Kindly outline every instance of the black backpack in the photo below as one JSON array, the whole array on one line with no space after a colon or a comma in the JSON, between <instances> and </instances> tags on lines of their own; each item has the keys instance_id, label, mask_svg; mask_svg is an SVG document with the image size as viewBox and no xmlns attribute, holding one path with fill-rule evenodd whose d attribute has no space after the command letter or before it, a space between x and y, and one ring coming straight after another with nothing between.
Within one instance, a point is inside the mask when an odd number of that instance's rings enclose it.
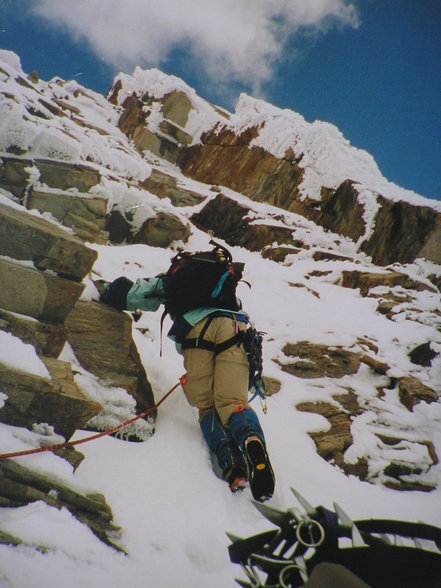
<instances>
[{"instance_id":1,"label":"black backpack","mask_svg":"<svg viewBox=\"0 0 441 588\"><path fill-rule=\"evenodd\" d=\"M224 247L210 240L214 246L213 250L206 252L180 252L172 260L171 265L163 279L163 285L165 293L165 312L173 318L181 316L189 310L202 307L219 308L236 311L240 309L236 297L236 287L242 276L244 264L233 262L230 252Z\"/></svg>"},{"instance_id":2,"label":"black backpack","mask_svg":"<svg viewBox=\"0 0 441 588\"><path fill-rule=\"evenodd\" d=\"M166 314L170 314L174 320L192 309L204 307L235 311L240 310L236 295L236 288L243 275L244 263L233 262L231 254L225 247L211 240L210 244L214 245L213 251L205 252L180 252L172 260L170 268L163 277L163 285L166 299L164 304L165 308L161 321L161 327ZM262 375L262 333L250 326L222 344L215 346L211 342L204 340L204 335L214 315L210 315L197 339L184 339L191 325L186 324L184 330L174 325L171 331L177 341L181 343L183 349L198 347L214 351L216 355L233 345L243 343L249 362L249 389L255 388L255 395L264 398L265 386Z\"/></svg>"}]
</instances>

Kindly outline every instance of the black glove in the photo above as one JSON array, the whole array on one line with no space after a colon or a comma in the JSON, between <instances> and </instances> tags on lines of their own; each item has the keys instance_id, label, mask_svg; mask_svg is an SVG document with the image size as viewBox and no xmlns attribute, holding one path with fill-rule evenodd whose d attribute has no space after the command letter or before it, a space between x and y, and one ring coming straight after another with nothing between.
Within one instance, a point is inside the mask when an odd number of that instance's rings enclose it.
<instances>
[{"instance_id":1,"label":"black glove","mask_svg":"<svg viewBox=\"0 0 441 588\"><path fill-rule=\"evenodd\" d=\"M119 310L125 310L127 307L127 295L129 291L133 286L133 282L127 278L121 277L108 284L102 293L100 291L100 301L105 304L109 305Z\"/></svg>"}]
</instances>

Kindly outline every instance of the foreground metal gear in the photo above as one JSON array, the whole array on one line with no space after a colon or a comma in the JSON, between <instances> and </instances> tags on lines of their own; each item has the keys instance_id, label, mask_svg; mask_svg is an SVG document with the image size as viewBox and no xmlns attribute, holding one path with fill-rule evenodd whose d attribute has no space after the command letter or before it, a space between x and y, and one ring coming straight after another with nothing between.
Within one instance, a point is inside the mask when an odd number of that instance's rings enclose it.
<instances>
[{"instance_id":1,"label":"foreground metal gear","mask_svg":"<svg viewBox=\"0 0 441 588\"><path fill-rule=\"evenodd\" d=\"M246 580L236 579L237 583L244 588L300 588L308 585L311 573L317 565L323 562L340 564L362 581L375 588L441 588L441 528L426 524L384 519L352 520L338 504L334 503L334 511L319 506L314 507L293 487L292 491L302 508L291 508L283 511L259 502L253 502L258 511L277 528L246 538L241 538L231 534L227 534L231 541L229 548L230 561L240 564L246 576Z\"/></svg>"}]
</instances>

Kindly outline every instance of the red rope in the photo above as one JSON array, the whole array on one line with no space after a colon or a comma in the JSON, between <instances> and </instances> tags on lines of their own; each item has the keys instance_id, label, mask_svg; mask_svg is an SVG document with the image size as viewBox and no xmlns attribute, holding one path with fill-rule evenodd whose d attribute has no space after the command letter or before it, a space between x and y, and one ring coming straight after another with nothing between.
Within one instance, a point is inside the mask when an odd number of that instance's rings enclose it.
<instances>
[{"instance_id":1,"label":"red rope","mask_svg":"<svg viewBox=\"0 0 441 588\"><path fill-rule=\"evenodd\" d=\"M181 385L184 385L186 381L186 377L184 374L175 385L152 407L132 418L110 429L104 431L79 440L66 442L23 451L0 454L0 459L11 458L40 453L48 451L52 451L85 443L116 432L126 427L136 421L147 416L156 410L172 393L176 389Z\"/></svg>"}]
</instances>

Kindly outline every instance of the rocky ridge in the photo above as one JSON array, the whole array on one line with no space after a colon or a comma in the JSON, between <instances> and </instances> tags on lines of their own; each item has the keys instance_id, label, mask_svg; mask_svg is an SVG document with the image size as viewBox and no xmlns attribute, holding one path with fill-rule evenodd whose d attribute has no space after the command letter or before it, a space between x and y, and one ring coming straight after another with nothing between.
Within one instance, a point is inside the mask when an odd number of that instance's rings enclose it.
<instances>
[{"instance_id":1,"label":"rocky ridge","mask_svg":"<svg viewBox=\"0 0 441 588\"><path fill-rule=\"evenodd\" d=\"M317 330L309 340L289 334L285 342L266 341L270 359L269 392L275 394L289 381L295 389L304 382L304 400L292 399L298 410L321 415L329 425L310 432L320 456L348 474L401 490L433 490L438 484L439 444L439 411L424 410L425 405L439 406L441 363L441 206L387 183L369 155L352 148L332 125L306 123L300 116L242 96L235 113L228 113L205 102L182 82L154 70L119 76L106 99L70 81L55 79L47 83L24 73L15 54L0 52L0 281L0 331L32 346L48 371L39 375L4 364L0 365L1 398L0 421L15 431L17 443L23 428L32 432L24 446L70 439L77 429L99 430L110 419L118 422L154 406L153 390L133 339L131 316L100 306L91 278L99 247L130 243L174 250L188 242L197 231L210 231L230 245L261 255L263 264L278 264L285 275L295 276L285 286L308 304L326 304L325 293L344 298L347 292L372 306L372 316L388 322L398 341L404 321L423 327L411 345L399 350L407 355L408 372L398 369L394 353L370 333L356 331L350 342ZM48 503L79 513L74 498L62 493L50 475L41 480L25 475L16 463L0 460L0 501L3 506L17 506L46 497L52 488L59 496ZM86 505L89 495L85 489L83 514L77 515L103 540L115 546L111 512L101 497L99 510ZM357 427L368 427L381 458L373 460L367 448L358 446ZM74 471L82 460L77 451L63 451L52 459L68 459ZM94 376L102 392L98 400L83 383L85 373ZM155 431L152 418L133 433L145 439ZM336 164L340 151L350 155L351 169ZM369 391L358 383L357 374L369 372ZM391 398L400 400L400 411L389 409ZM95 510L103 515L99 522L84 514ZM117 410L122 397L127 409L121 413Z\"/></svg>"}]
</instances>

